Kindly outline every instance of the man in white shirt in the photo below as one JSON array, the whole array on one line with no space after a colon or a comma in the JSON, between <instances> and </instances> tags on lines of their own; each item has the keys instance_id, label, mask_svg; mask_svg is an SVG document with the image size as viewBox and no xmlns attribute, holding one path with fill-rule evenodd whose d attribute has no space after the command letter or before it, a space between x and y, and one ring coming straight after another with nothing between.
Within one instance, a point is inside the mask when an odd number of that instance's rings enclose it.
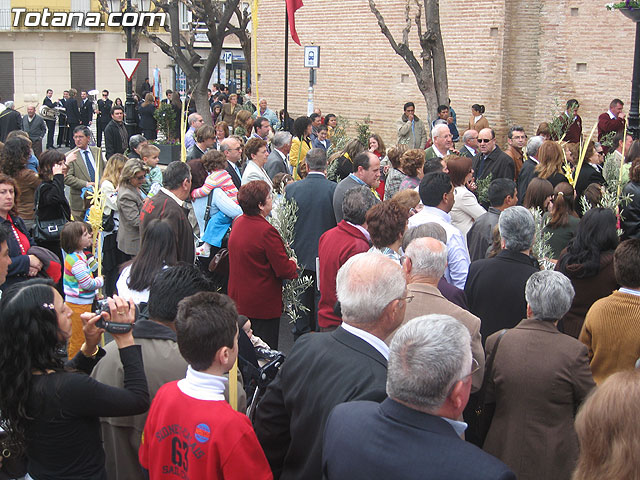
<instances>
[{"instance_id":1,"label":"man in white shirt","mask_svg":"<svg viewBox=\"0 0 640 480\"><path fill-rule=\"evenodd\" d=\"M441 172L434 172L425 176L420 183L419 194L424 207L420 212L409 218L409 227L417 226L425 223L434 222L442 226L447 233L447 267L445 271L445 279L451 284L463 290L467 277L470 260L465 238L459 230L451 224L451 218L449 214L454 204L454 189L448 174Z\"/></svg>"},{"instance_id":2,"label":"man in white shirt","mask_svg":"<svg viewBox=\"0 0 640 480\"><path fill-rule=\"evenodd\" d=\"M433 145L426 149L425 154L425 160L437 157L442 158L451 153L450 150L453 146L452 135L449 127L445 124L438 124L432 128L431 135L432 135Z\"/></svg>"},{"instance_id":3,"label":"man in white shirt","mask_svg":"<svg viewBox=\"0 0 640 480\"><path fill-rule=\"evenodd\" d=\"M204 123L203 117L197 113L193 113L189 115L188 120L189 127L185 135L185 147L187 151L196 144L195 137L195 133Z\"/></svg>"}]
</instances>

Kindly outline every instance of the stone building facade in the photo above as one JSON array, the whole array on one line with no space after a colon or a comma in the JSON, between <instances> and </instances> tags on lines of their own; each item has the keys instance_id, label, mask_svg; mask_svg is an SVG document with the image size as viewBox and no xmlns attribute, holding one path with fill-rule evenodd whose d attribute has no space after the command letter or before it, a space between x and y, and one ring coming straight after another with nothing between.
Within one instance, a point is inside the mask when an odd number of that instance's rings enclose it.
<instances>
[{"instance_id":1,"label":"stone building facade","mask_svg":"<svg viewBox=\"0 0 640 480\"><path fill-rule=\"evenodd\" d=\"M599 113L607 110L611 98L619 97L625 102L627 112L631 88L635 25L618 12L605 10L604 2L568 0L440 0L440 18L446 52L450 97L457 114L461 134L468 124L471 104L485 104L487 118L503 141L509 125L522 124L529 136L533 135L539 122L551 120L553 112L562 110L567 99L576 98L580 101L584 132L587 136ZM317 45L321 47L320 62L314 94L315 103L323 112L344 115L354 124L369 115L372 121L371 130L380 133L387 144L396 143L395 123L402 113L403 102L415 101L417 115L424 118L427 110L412 73L402 58L396 55L381 32L366 0L342 0L338 2L307 0L296 14L296 26L302 45ZM278 0L259 0L258 50L259 96L268 98L271 108L281 108L283 104L285 2ZM303 48L289 40L289 110L292 116L306 114L309 73L303 65ZM378 0L378 6L394 36L400 41L405 19L405 0ZM414 23L409 44L418 57L420 52Z\"/></svg>"}]
</instances>

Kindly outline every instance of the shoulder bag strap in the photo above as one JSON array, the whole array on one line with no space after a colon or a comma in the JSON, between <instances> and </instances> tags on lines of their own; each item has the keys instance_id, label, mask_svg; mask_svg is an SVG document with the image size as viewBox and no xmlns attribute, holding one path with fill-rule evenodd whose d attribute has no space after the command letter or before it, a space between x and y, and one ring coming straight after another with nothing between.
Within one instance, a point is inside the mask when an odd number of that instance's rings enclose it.
<instances>
[{"instance_id":1,"label":"shoulder bag strap","mask_svg":"<svg viewBox=\"0 0 640 480\"><path fill-rule=\"evenodd\" d=\"M213 194L214 193L214 189L212 189L207 198L207 206L205 210L204 219L204 221L205 229L208 222L210 219L210 213Z\"/></svg>"},{"instance_id":2,"label":"shoulder bag strap","mask_svg":"<svg viewBox=\"0 0 640 480\"><path fill-rule=\"evenodd\" d=\"M507 329L503 329L497 338L495 345L486 367L484 378L486 384L486 379L490 378L492 374L494 361L500 342L507 331ZM486 388L486 385L483 385L479 392L478 405L481 409L484 404L484 400Z\"/></svg>"}]
</instances>

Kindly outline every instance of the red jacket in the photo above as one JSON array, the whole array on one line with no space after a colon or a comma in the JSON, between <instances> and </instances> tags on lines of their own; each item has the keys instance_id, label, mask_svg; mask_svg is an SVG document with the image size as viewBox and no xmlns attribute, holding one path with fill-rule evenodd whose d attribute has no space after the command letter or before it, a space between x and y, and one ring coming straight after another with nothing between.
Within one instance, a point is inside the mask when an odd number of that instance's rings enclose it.
<instances>
[{"instance_id":1,"label":"red jacket","mask_svg":"<svg viewBox=\"0 0 640 480\"><path fill-rule=\"evenodd\" d=\"M261 215L242 215L234 220L228 244L229 254L229 271L228 294L235 301L238 313L252 318L265 319L277 318L281 316L283 307L282 296L282 279L293 279L297 277L296 264L288 258L283 241L277 230Z\"/></svg>"},{"instance_id":2,"label":"red jacket","mask_svg":"<svg viewBox=\"0 0 640 480\"><path fill-rule=\"evenodd\" d=\"M318 326L325 328L333 326L339 326L343 321L334 314L334 307L337 301L336 288L336 277L339 269L351 256L368 251L370 247L369 242L361 231L343 220L335 227L324 233L319 239L319 287L321 296L318 308Z\"/></svg>"},{"instance_id":3,"label":"red jacket","mask_svg":"<svg viewBox=\"0 0 640 480\"><path fill-rule=\"evenodd\" d=\"M612 132L621 132L624 130L625 120L620 118L611 119L607 111L598 116L598 141L600 141L603 135Z\"/></svg>"}]
</instances>

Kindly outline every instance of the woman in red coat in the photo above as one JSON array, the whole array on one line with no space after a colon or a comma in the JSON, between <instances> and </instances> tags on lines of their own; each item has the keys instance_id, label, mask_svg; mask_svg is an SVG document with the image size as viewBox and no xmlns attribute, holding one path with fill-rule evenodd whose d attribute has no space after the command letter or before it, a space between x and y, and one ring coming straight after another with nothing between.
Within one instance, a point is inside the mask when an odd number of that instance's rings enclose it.
<instances>
[{"instance_id":1,"label":"woman in red coat","mask_svg":"<svg viewBox=\"0 0 640 480\"><path fill-rule=\"evenodd\" d=\"M283 241L278 232L266 219L272 209L272 198L269 185L265 181L257 180L243 185L238 192L238 202L244 213L233 222L229 243L229 275L228 294L235 302L239 314L247 316L251 321L254 334L260 337L273 349L277 349L280 319L283 310L282 293L282 280L297 278L297 262L287 255Z\"/></svg>"}]
</instances>

